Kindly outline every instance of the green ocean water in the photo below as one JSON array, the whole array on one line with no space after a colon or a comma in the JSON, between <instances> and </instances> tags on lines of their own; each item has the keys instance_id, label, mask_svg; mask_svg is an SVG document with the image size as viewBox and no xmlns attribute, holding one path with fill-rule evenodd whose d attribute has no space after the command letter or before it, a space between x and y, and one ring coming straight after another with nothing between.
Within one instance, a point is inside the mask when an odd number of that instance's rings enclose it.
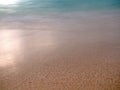
<instances>
[{"instance_id":1,"label":"green ocean water","mask_svg":"<svg viewBox=\"0 0 120 90\"><path fill-rule=\"evenodd\" d=\"M44 12L65 12L80 11L90 11L95 10L93 11L98 10L96 11L101 10L119 10L120 8L120 0L18 0L18 2L16 3L5 5L0 4L0 14L6 13L10 14L13 13L11 14L19 13L17 14L22 14L26 13L29 14L31 13L36 14Z\"/></svg>"}]
</instances>

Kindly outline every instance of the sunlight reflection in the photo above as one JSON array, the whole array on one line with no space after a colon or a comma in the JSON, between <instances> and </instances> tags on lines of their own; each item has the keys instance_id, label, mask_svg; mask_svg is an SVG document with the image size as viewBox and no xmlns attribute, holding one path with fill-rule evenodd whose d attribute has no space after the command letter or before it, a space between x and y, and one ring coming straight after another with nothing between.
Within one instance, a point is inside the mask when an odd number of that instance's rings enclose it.
<instances>
[{"instance_id":1,"label":"sunlight reflection","mask_svg":"<svg viewBox=\"0 0 120 90\"><path fill-rule=\"evenodd\" d=\"M2 5L6 5L15 4L20 0L0 0L0 4Z\"/></svg>"},{"instance_id":2,"label":"sunlight reflection","mask_svg":"<svg viewBox=\"0 0 120 90\"><path fill-rule=\"evenodd\" d=\"M15 32L8 30L4 30L0 31L0 66L4 67L7 66L11 65L15 65L15 61L16 63L15 59L16 51L20 50L21 48L21 40L16 38L15 35L16 37L16 32Z\"/></svg>"},{"instance_id":3,"label":"sunlight reflection","mask_svg":"<svg viewBox=\"0 0 120 90\"><path fill-rule=\"evenodd\" d=\"M20 30L1 30L0 33L0 65L1 67L14 66L17 64L19 64L19 60L23 60L23 62L27 62L29 60L33 61L33 58L32 60L31 57L35 58L38 55L42 55L44 51L44 53L50 53L56 49L57 48L57 44L54 38L54 32L52 31L44 31L36 30L38 31L33 30L29 31L25 30L26 31ZM39 54L35 52L40 52ZM26 58L30 58L30 59L24 59ZM35 56L33 55L36 54Z\"/></svg>"}]
</instances>

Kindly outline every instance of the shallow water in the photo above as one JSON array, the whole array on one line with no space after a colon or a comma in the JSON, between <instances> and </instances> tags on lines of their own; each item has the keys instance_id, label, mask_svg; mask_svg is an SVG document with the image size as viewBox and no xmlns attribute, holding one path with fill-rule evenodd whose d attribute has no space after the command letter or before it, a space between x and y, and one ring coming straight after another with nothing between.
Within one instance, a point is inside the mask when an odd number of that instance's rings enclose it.
<instances>
[{"instance_id":1,"label":"shallow water","mask_svg":"<svg viewBox=\"0 0 120 90\"><path fill-rule=\"evenodd\" d=\"M44 12L61 12L82 11L99 10L112 10L119 9L120 7L120 0L9 0L5 2L1 0L0 3L0 14L6 14L4 13L11 14L25 14L23 13L28 14L40 14Z\"/></svg>"},{"instance_id":2,"label":"shallow water","mask_svg":"<svg viewBox=\"0 0 120 90\"><path fill-rule=\"evenodd\" d=\"M67 24L68 23L70 22L75 24L79 24L79 20L80 21L83 21L91 19L95 20L96 19L103 17L110 17L110 18L114 17L118 17L119 20L120 18L120 1L118 0L10 0L6 1L0 0L0 24L1 28L3 26L7 26L7 25L11 26L11 23L15 22L13 23L18 26L22 23L26 24L30 23L33 24L34 22L39 23L50 23L54 21L54 25L56 21L57 23L58 21L59 25L65 24L67 20ZM74 22L78 22L78 23L74 23ZM4 25L3 24L4 22ZM8 23L10 24L7 24Z\"/></svg>"}]
</instances>

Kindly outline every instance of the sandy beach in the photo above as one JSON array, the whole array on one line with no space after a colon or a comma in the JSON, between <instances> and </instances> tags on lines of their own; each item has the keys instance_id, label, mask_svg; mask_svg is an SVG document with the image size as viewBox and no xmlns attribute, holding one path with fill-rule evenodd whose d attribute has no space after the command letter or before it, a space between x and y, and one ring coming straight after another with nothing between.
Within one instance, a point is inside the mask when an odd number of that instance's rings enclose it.
<instances>
[{"instance_id":1,"label":"sandy beach","mask_svg":"<svg viewBox=\"0 0 120 90\"><path fill-rule=\"evenodd\" d=\"M29 21L29 17L27 17L27 20L15 19L8 17L0 21L0 90L120 90L120 25L119 27L120 22L120 18L116 16L110 14L102 16L98 14L91 15L91 18L87 18L82 16L78 17L80 15L72 17L68 15L68 16L64 15L64 19L61 20L62 15L57 16L55 19L50 20L52 17L41 20L33 20Z\"/></svg>"}]
</instances>

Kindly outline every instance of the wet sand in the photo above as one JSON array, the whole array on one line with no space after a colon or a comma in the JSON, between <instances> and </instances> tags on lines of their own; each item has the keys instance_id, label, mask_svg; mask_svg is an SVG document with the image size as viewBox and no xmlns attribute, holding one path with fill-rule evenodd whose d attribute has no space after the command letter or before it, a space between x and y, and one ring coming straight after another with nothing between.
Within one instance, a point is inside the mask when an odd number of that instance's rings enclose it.
<instances>
[{"instance_id":1,"label":"wet sand","mask_svg":"<svg viewBox=\"0 0 120 90\"><path fill-rule=\"evenodd\" d=\"M78 21L69 18L72 22L66 21L60 21L55 23L51 22L39 24L34 22L32 24L24 22L26 24L15 22L10 23L2 22L0 23L1 27L0 28L0 90L120 90L120 37L119 22L118 17L109 17L111 18L105 17L101 19L94 19L96 20L91 19L91 21L87 19L82 21L78 20Z\"/></svg>"}]
</instances>

